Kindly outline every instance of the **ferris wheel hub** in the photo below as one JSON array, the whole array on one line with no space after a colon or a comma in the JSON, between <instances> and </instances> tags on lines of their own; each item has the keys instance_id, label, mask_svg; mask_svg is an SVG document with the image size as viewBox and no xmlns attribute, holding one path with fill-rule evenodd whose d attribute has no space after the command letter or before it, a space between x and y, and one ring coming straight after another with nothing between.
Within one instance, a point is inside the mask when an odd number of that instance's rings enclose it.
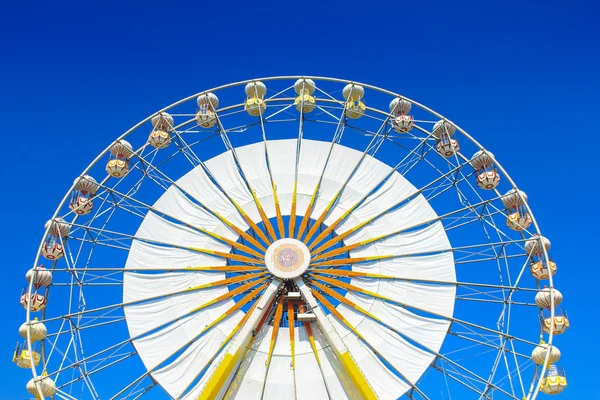
<instances>
[{"instance_id":1,"label":"ferris wheel hub","mask_svg":"<svg viewBox=\"0 0 600 400\"><path fill-rule=\"evenodd\" d=\"M306 270L310 263L310 251L304 243L298 240L289 238L285 238L276 241L269 246L265 255L265 261L267 269L275 276L281 279L292 279L301 276Z\"/></svg>"}]
</instances>

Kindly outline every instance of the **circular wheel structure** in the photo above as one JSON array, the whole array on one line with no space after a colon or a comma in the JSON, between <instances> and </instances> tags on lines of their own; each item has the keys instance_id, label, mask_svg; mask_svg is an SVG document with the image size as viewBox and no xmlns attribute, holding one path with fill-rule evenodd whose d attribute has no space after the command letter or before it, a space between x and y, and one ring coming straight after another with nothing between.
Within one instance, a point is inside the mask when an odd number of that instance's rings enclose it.
<instances>
[{"instance_id":1,"label":"circular wheel structure","mask_svg":"<svg viewBox=\"0 0 600 400\"><path fill-rule=\"evenodd\" d=\"M561 356L552 339L569 327L560 292L552 287L557 265L549 255L550 241L541 234L524 194L492 155L456 124L428 108L397 93L357 82L319 77L271 77L228 84L185 98L145 119L119 137L82 172L48 222L34 267L28 273L21 300L26 312L14 358L15 363L34 372L26 388L37 398L74 399L362 399L534 399L540 393L557 394L567 386L565 372L555 364Z\"/></svg>"}]
</instances>

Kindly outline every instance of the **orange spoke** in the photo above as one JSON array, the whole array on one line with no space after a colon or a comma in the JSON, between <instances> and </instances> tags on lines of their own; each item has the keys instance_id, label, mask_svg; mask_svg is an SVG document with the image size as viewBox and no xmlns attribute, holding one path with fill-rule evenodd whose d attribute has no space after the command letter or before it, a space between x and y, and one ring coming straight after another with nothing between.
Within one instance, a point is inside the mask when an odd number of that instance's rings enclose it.
<instances>
[{"instance_id":1,"label":"orange spoke","mask_svg":"<svg viewBox=\"0 0 600 400\"><path fill-rule=\"evenodd\" d=\"M297 236L297 239L300 240L302 236L303 235L307 225L318 193L318 190L319 186L317 186L310 200L305 214L301 222Z\"/></svg>"},{"instance_id":2,"label":"orange spoke","mask_svg":"<svg viewBox=\"0 0 600 400\"><path fill-rule=\"evenodd\" d=\"M282 291L276 310L274 318L273 326L273 330L271 338L269 350L268 357L266 361L266 365L267 369L268 369L272 356L277 336L281 318L283 311L284 295L285 291Z\"/></svg>"},{"instance_id":3,"label":"orange spoke","mask_svg":"<svg viewBox=\"0 0 600 400\"><path fill-rule=\"evenodd\" d=\"M292 300L288 298L288 322L290 339L291 357L292 358L291 365L292 370L296 369L295 368L295 354L294 325L294 309Z\"/></svg>"}]
</instances>

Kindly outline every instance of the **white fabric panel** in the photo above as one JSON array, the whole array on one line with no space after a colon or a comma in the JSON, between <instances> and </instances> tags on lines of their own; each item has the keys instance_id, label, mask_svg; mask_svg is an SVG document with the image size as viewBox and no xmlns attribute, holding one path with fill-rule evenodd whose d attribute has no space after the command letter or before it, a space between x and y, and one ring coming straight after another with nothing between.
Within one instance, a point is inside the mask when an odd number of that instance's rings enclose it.
<instances>
[{"instance_id":1,"label":"white fabric panel","mask_svg":"<svg viewBox=\"0 0 600 400\"><path fill-rule=\"evenodd\" d=\"M360 205L353 213L359 220L364 221L370 219L405 200L416 192L416 188L401 175L396 172L384 183ZM345 222L338 227L340 232L345 231L352 227L348 222ZM388 172L391 170L388 166Z\"/></svg>"},{"instance_id":2,"label":"white fabric panel","mask_svg":"<svg viewBox=\"0 0 600 400\"><path fill-rule=\"evenodd\" d=\"M409 255L435 251L445 251L452 248L440 222L402 233L350 252L352 257L393 254L400 258L353 265L353 270L417 279L455 281L455 276L452 252L421 256ZM194 201L173 186L153 205L158 211L236 241L236 234L193 201L199 202L244 230L249 229L235 208L213 183L201 167L197 167L176 182ZM392 171L389 166L367 156L342 193L338 202L324 222L330 223L370 191L376 191L335 230L338 235L394 206L416 192L415 187L396 171L380 188L376 186ZM453 285L430 285L411 282L352 278L352 284L391 298L412 307L447 316L453 313L455 290ZM234 302L228 300L133 342L149 369L192 338ZM446 320L429 318L360 294L347 292L347 298L385 320L409 338L435 350L441 346L448 324ZM175 360L155 373L155 378L172 396L177 397L198 372L221 336L226 335L243 314L240 310L216 327L209 337L196 342ZM127 307L125 311L131 335L147 332L225 292L226 287L185 294ZM225 265L225 259L176 248L164 247L133 240L126 268L180 268L204 265ZM125 273L124 302L144 299L223 278L223 274L207 273L165 273L149 275ZM347 238L344 243L349 244L412 227L438 217L423 196L419 196L380 218ZM167 221L150 211L135 236L183 247L196 247L226 252L230 251L229 247L195 230ZM402 347L405 354L391 354L389 361L401 366L413 380L429 365L431 355L424 356L422 351L399 338L399 342L381 336L371 320L340 304L339 309L352 325L368 331L381 353ZM381 398L396 398L410 387L391 373L375 355L331 317L361 368ZM297 194L297 215L303 216L326 162L331 143L303 139L300 155ZM269 217L275 217L274 200L264 152L264 142L236 148L241 167ZM268 141L269 155L282 213L289 216L296 159L297 140ZM230 151L210 159L205 164L221 187L242 207L254 222L261 221L254 201L239 173ZM312 215L318 217L358 163L362 152L335 144ZM288 328L280 328L271 368L268 379L266 398L294 398ZM324 398L324 386L305 329L296 329L297 372L304 368L299 398ZM262 386L265 366L260 369L268 350L271 327L265 327L259 335L268 335L267 340L257 340L252 350L251 369L256 368L258 376L250 369L240 383L249 390L239 391L236 398L254 398L255 387ZM335 361L317 329L313 329L321 357L323 372L332 398L347 398L335 372ZM213 364L206 375L184 398L195 399L214 368ZM414 365L404 365L411 356Z\"/></svg>"},{"instance_id":3,"label":"white fabric panel","mask_svg":"<svg viewBox=\"0 0 600 400\"><path fill-rule=\"evenodd\" d=\"M205 335L196 341L190 346L175 360L165 367L157 370L152 375L171 396L178 398L197 377L216 353L219 347L226 337L224 333L217 329L212 329Z\"/></svg>"},{"instance_id":4,"label":"white fabric panel","mask_svg":"<svg viewBox=\"0 0 600 400\"><path fill-rule=\"evenodd\" d=\"M286 140L268 141L268 147L270 164L272 169L273 177L274 182L277 188L278 197L281 197L281 194L289 194L293 193L293 187L295 172L297 139ZM284 209L282 204L282 213L289 214L289 207ZM291 195L289 200L286 204L291 205Z\"/></svg>"},{"instance_id":5,"label":"white fabric panel","mask_svg":"<svg viewBox=\"0 0 600 400\"><path fill-rule=\"evenodd\" d=\"M144 239L181 247L195 247L226 252L230 252L230 246L219 242L195 230L182 225L176 224L161 217L152 212L148 212L136 234L136 238ZM217 264L206 264L209 265L219 265Z\"/></svg>"},{"instance_id":6,"label":"white fabric panel","mask_svg":"<svg viewBox=\"0 0 600 400\"><path fill-rule=\"evenodd\" d=\"M273 195L273 191L267 166L265 148L264 142L261 142L241 147L239 152L236 148L236 153L243 173L258 197L271 196ZM275 169L278 169L278 165L274 163Z\"/></svg>"},{"instance_id":7,"label":"white fabric panel","mask_svg":"<svg viewBox=\"0 0 600 400\"><path fill-rule=\"evenodd\" d=\"M232 398L238 400L257 400L261 399L263 386L266 376L266 366L267 354L262 352L258 352L254 350L250 350L246 356L245 356L238 374L235 379L240 379L239 385L235 394Z\"/></svg>"},{"instance_id":8,"label":"white fabric panel","mask_svg":"<svg viewBox=\"0 0 600 400\"><path fill-rule=\"evenodd\" d=\"M174 272L155 274L138 273L128 272L124 274L124 292L123 301L127 303L182 291L191 287L213 282L215 280L223 278L224 274L209 272L195 271L194 273Z\"/></svg>"},{"instance_id":9,"label":"white fabric panel","mask_svg":"<svg viewBox=\"0 0 600 400\"><path fill-rule=\"evenodd\" d=\"M348 397L345 392L338 375L337 375L336 371L341 371L342 367L336 358L333 351L330 347L327 347L322 350L318 350L319 358L321 362L321 367L328 392L332 399L347 399Z\"/></svg>"},{"instance_id":10,"label":"white fabric panel","mask_svg":"<svg viewBox=\"0 0 600 400\"><path fill-rule=\"evenodd\" d=\"M454 306L455 293L456 291L455 286L446 285L420 284L412 282L408 282L388 280L381 280L378 293L382 295L393 299L406 306L412 307L448 317L452 317Z\"/></svg>"},{"instance_id":11,"label":"white fabric panel","mask_svg":"<svg viewBox=\"0 0 600 400\"><path fill-rule=\"evenodd\" d=\"M207 211L193 202L178 189L174 186L171 186L158 200L153 206L153 208L171 217L186 223L194 227L201 228L211 232L226 232L222 236L235 241L239 236L232 231L228 227Z\"/></svg>"},{"instance_id":12,"label":"white fabric panel","mask_svg":"<svg viewBox=\"0 0 600 400\"><path fill-rule=\"evenodd\" d=\"M362 257L372 255L420 255L418 254L447 250L451 248L446 234L441 223L437 222L433 224L420 229L399 234L367 245L351 252L351 257ZM447 268L454 268L451 264Z\"/></svg>"},{"instance_id":13,"label":"white fabric panel","mask_svg":"<svg viewBox=\"0 0 600 400\"><path fill-rule=\"evenodd\" d=\"M212 256L179 248L169 248L137 240L133 240L125 266L126 269L159 269L163 270L171 268L178 269L192 266L225 265L225 259ZM221 275L212 275L216 279Z\"/></svg>"},{"instance_id":14,"label":"white fabric panel","mask_svg":"<svg viewBox=\"0 0 600 400\"><path fill-rule=\"evenodd\" d=\"M379 360L377 356L353 335L349 335L344 340L344 342L358 365L378 397L382 400L395 400L409 390L410 386L405 382L395 375Z\"/></svg>"},{"instance_id":15,"label":"white fabric panel","mask_svg":"<svg viewBox=\"0 0 600 400\"><path fill-rule=\"evenodd\" d=\"M296 394L298 399L327 399L327 391L319 367L315 358L314 353L310 353L300 354L295 357L295 365L296 371L295 375L296 381Z\"/></svg>"},{"instance_id":16,"label":"white fabric panel","mask_svg":"<svg viewBox=\"0 0 600 400\"><path fill-rule=\"evenodd\" d=\"M209 209L227 218L232 223L244 231L248 229L248 226L243 219L238 213L232 203L227 198L218 188L203 170L202 166L198 166L179 179L176 183L180 187L197 201ZM225 232L216 232L221 234Z\"/></svg>"},{"instance_id":17,"label":"white fabric panel","mask_svg":"<svg viewBox=\"0 0 600 400\"><path fill-rule=\"evenodd\" d=\"M387 260L379 262L379 273L386 275L403 278L411 279L434 280L445 282L456 282L455 269L450 267L454 264L453 253L451 252L441 253L423 256L411 256ZM360 265L362 268L365 264Z\"/></svg>"},{"instance_id":18,"label":"white fabric panel","mask_svg":"<svg viewBox=\"0 0 600 400\"><path fill-rule=\"evenodd\" d=\"M133 341L134 345L138 351L147 369L151 369L157 366L175 353L183 346L198 335L204 328L234 304L230 299L211 306L189 317L184 318L156 332ZM220 331L224 338L244 315L242 311L237 311L212 329Z\"/></svg>"},{"instance_id":19,"label":"white fabric panel","mask_svg":"<svg viewBox=\"0 0 600 400\"><path fill-rule=\"evenodd\" d=\"M433 352L439 352L444 339L450 325L450 321L443 319L434 319L415 314L401 307L376 299L370 312L374 315L410 339L423 346Z\"/></svg>"},{"instance_id":20,"label":"white fabric panel","mask_svg":"<svg viewBox=\"0 0 600 400\"><path fill-rule=\"evenodd\" d=\"M228 292L227 287L215 287L187 293L179 295L170 296L159 300L151 301L125 307L125 313L127 320L131 322L128 326L131 337L152 331L163 324L167 323L176 318L181 317L187 314L193 309ZM147 317L152 315L152 318Z\"/></svg>"},{"instance_id":21,"label":"white fabric panel","mask_svg":"<svg viewBox=\"0 0 600 400\"><path fill-rule=\"evenodd\" d=\"M370 319L365 319L358 328L359 332L363 335L368 343L372 346L395 368L401 373L403 377L414 384L433 360L435 355L418 348L409 343L398 335L374 321Z\"/></svg>"},{"instance_id":22,"label":"white fabric panel","mask_svg":"<svg viewBox=\"0 0 600 400\"><path fill-rule=\"evenodd\" d=\"M267 377L263 399L268 400L294 399L295 395L294 378L293 371L291 367L291 357L273 355L271 361Z\"/></svg>"},{"instance_id":23,"label":"white fabric panel","mask_svg":"<svg viewBox=\"0 0 600 400\"><path fill-rule=\"evenodd\" d=\"M253 200L252 196L239 172L231 151L229 151L207 161L205 164L217 182L226 193L239 205L246 204L244 210L253 221L260 221L260 216ZM252 147L257 145L245 146L236 150L239 158L240 153L244 153L252 149Z\"/></svg>"}]
</instances>

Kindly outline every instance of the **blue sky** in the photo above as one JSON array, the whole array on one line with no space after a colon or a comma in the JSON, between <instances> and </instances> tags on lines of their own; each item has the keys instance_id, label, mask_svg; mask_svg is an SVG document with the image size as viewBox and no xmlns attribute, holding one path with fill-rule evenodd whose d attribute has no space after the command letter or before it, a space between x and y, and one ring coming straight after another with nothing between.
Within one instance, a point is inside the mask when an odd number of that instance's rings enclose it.
<instances>
[{"instance_id":1,"label":"blue sky","mask_svg":"<svg viewBox=\"0 0 600 400\"><path fill-rule=\"evenodd\" d=\"M191 94L224 83L261 76L306 74L354 79L397 91L425 104L457 122L495 154L530 199L530 203L545 235L550 238L560 270L556 285L563 292L573 327L559 341L570 383L566 398L600 395L590 387L595 375L588 360L596 356L592 326L595 259L593 251L597 246L597 150L600 145L597 124L599 81L597 5L593 2L447 2L231 2L95 2L95 5L9 2L2 5L0 83L0 110L4 134L4 192L0 199L4 212L2 228L4 288L0 293L4 311L4 328L0 332L0 369L4 382L0 399L24 399L24 386L30 375L9 363L24 313L17 301L26 271L31 265L46 222L76 175L115 137L154 111Z\"/></svg>"}]
</instances>

